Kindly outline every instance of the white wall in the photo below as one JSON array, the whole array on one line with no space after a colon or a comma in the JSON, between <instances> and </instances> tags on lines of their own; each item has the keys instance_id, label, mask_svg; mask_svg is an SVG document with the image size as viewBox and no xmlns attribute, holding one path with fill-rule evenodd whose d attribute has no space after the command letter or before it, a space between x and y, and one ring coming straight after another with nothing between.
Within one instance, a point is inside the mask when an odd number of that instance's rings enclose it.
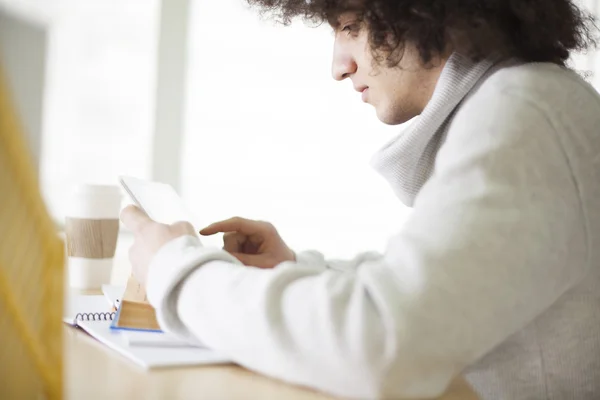
<instances>
[{"instance_id":1,"label":"white wall","mask_svg":"<svg viewBox=\"0 0 600 400\"><path fill-rule=\"evenodd\" d=\"M0 6L0 59L10 87L14 101L26 134L34 162L38 163L42 147L42 135L44 120L44 102L46 79L46 65L48 45L48 36L47 27L44 22Z\"/></svg>"},{"instance_id":2,"label":"white wall","mask_svg":"<svg viewBox=\"0 0 600 400\"><path fill-rule=\"evenodd\" d=\"M158 47L156 86L156 103L154 119L154 124L152 164L152 179L172 185L176 191L181 192L181 155L184 132L186 101L187 97L188 45L190 39L189 30L191 0L162 0L160 6L160 21Z\"/></svg>"}]
</instances>

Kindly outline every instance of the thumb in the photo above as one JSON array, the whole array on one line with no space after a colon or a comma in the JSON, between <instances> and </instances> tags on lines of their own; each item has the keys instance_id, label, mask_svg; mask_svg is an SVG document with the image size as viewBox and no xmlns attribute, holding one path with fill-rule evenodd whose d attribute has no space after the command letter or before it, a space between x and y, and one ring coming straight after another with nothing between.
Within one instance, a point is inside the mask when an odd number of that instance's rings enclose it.
<instances>
[{"instance_id":1,"label":"thumb","mask_svg":"<svg viewBox=\"0 0 600 400\"><path fill-rule=\"evenodd\" d=\"M152 221L141 209L133 205L129 205L121 211L120 218L126 228L135 233L139 231L143 225Z\"/></svg>"}]
</instances>

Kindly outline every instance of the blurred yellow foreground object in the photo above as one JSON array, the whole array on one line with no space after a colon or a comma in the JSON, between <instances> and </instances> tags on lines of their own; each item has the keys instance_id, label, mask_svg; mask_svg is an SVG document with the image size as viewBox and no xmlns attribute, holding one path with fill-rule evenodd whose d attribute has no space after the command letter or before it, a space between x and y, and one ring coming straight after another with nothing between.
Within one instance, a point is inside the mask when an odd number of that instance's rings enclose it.
<instances>
[{"instance_id":1,"label":"blurred yellow foreground object","mask_svg":"<svg viewBox=\"0 0 600 400\"><path fill-rule=\"evenodd\" d=\"M22 129L10 96L8 84L0 63L0 381L0 397L4 399L62 399L62 330L64 247L53 225L40 194L37 177Z\"/></svg>"}]
</instances>

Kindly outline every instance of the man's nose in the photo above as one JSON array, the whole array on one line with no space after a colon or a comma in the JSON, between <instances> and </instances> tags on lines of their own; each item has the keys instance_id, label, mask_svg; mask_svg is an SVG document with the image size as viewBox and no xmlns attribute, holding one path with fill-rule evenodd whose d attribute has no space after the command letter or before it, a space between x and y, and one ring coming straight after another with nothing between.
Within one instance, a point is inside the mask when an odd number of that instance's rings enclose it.
<instances>
[{"instance_id":1,"label":"man's nose","mask_svg":"<svg viewBox=\"0 0 600 400\"><path fill-rule=\"evenodd\" d=\"M344 46L339 44L337 40L334 46L332 66L332 75L335 80L341 81L350 76L356 73L358 67L354 59L348 51L345 51Z\"/></svg>"}]
</instances>

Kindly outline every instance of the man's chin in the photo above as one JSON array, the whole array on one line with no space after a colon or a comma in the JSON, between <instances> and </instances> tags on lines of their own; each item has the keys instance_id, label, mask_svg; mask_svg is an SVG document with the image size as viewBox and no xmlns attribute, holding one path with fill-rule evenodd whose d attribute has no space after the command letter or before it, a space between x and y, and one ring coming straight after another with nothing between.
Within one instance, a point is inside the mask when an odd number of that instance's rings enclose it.
<instances>
[{"instance_id":1,"label":"man's chin","mask_svg":"<svg viewBox=\"0 0 600 400\"><path fill-rule=\"evenodd\" d=\"M405 116L400 113L394 113L389 110L381 110L377 107L375 107L376 115L380 121L387 125L399 125L405 123L412 118Z\"/></svg>"}]
</instances>

